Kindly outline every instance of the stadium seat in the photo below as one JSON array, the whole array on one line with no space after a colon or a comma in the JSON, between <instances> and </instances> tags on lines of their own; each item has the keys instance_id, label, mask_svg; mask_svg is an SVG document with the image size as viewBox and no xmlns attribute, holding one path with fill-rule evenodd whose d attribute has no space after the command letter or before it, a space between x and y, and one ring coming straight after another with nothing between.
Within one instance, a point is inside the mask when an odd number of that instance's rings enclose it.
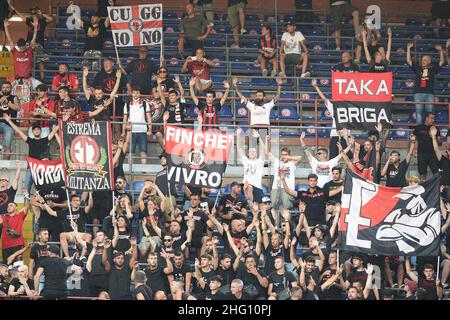
<instances>
[{"instance_id":1,"label":"stadium seat","mask_svg":"<svg viewBox=\"0 0 450 320\"><path fill-rule=\"evenodd\" d=\"M393 126L390 137L393 140L408 140L409 138L409 131L410 133L409 127L405 126Z\"/></svg>"}]
</instances>

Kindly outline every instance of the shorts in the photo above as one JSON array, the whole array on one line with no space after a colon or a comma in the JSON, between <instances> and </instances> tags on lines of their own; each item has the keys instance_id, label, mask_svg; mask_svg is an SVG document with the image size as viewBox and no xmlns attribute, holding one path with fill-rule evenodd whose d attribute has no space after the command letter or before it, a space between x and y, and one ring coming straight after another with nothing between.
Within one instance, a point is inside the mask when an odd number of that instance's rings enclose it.
<instances>
[{"instance_id":1,"label":"shorts","mask_svg":"<svg viewBox=\"0 0 450 320\"><path fill-rule=\"evenodd\" d=\"M258 203L261 203L264 196L263 190L254 186L252 186L253 200Z\"/></svg>"},{"instance_id":2,"label":"shorts","mask_svg":"<svg viewBox=\"0 0 450 320\"><path fill-rule=\"evenodd\" d=\"M75 244L76 242L76 236L75 232L65 232L68 244ZM80 232L79 232L80 237L84 237L89 234L86 233Z\"/></svg>"},{"instance_id":3,"label":"shorts","mask_svg":"<svg viewBox=\"0 0 450 320\"><path fill-rule=\"evenodd\" d=\"M422 153L417 155L418 163L418 170L420 175L426 175L427 173L427 168L430 167L433 174L437 173L439 169L439 166L438 161L435 154L434 153L424 154Z\"/></svg>"},{"instance_id":4,"label":"shorts","mask_svg":"<svg viewBox=\"0 0 450 320\"><path fill-rule=\"evenodd\" d=\"M7 124L3 122L1 122L0 125L0 133L3 133L3 137L2 146L9 149L11 148L13 138L14 134L14 129Z\"/></svg>"},{"instance_id":5,"label":"shorts","mask_svg":"<svg viewBox=\"0 0 450 320\"><path fill-rule=\"evenodd\" d=\"M138 132L140 133L132 133L131 142L131 152L134 153L135 153L137 145L139 145L139 148L140 152L147 152L147 143L148 145L147 138L147 134L142 132Z\"/></svg>"},{"instance_id":6,"label":"shorts","mask_svg":"<svg viewBox=\"0 0 450 320\"><path fill-rule=\"evenodd\" d=\"M203 85L210 84L211 84L211 85L210 89L212 86L212 80L208 79L209 80L203 79L199 79L201 84Z\"/></svg>"},{"instance_id":7,"label":"shorts","mask_svg":"<svg viewBox=\"0 0 450 320\"><path fill-rule=\"evenodd\" d=\"M244 8L245 10L245 3L243 2L238 3L238 4L228 7L227 11L228 19L232 28L233 28L239 25L239 10L240 8Z\"/></svg>"},{"instance_id":8,"label":"shorts","mask_svg":"<svg viewBox=\"0 0 450 320\"><path fill-rule=\"evenodd\" d=\"M95 200L93 206L93 207L89 214L92 219L96 219L100 220L100 222L109 214L112 208L112 207L108 202L107 204L108 201L101 202L99 203L95 203Z\"/></svg>"},{"instance_id":9,"label":"shorts","mask_svg":"<svg viewBox=\"0 0 450 320\"><path fill-rule=\"evenodd\" d=\"M333 31L339 30L342 29L343 24L342 23L342 18L345 16L351 16L354 11L357 10L355 7L348 3L345 4L336 6L331 6L331 15L333 26Z\"/></svg>"},{"instance_id":10,"label":"shorts","mask_svg":"<svg viewBox=\"0 0 450 320\"><path fill-rule=\"evenodd\" d=\"M292 54L286 54L285 57L284 62L285 60L285 65L300 65L302 62L303 61L302 54L290 53Z\"/></svg>"},{"instance_id":11,"label":"shorts","mask_svg":"<svg viewBox=\"0 0 450 320\"><path fill-rule=\"evenodd\" d=\"M276 59L276 55L274 55L269 57L263 56L265 55L260 54L258 58L259 60L260 61L264 59L266 62L270 62L271 60Z\"/></svg>"},{"instance_id":12,"label":"shorts","mask_svg":"<svg viewBox=\"0 0 450 320\"><path fill-rule=\"evenodd\" d=\"M450 17L450 2L446 1L447 2L435 1L434 1L431 8L432 20L441 19L449 19Z\"/></svg>"},{"instance_id":13,"label":"shorts","mask_svg":"<svg viewBox=\"0 0 450 320\"><path fill-rule=\"evenodd\" d=\"M46 55L43 46L40 44L36 43L33 50L34 56L37 64L43 63L49 60L47 53Z\"/></svg>"}]
</instances>

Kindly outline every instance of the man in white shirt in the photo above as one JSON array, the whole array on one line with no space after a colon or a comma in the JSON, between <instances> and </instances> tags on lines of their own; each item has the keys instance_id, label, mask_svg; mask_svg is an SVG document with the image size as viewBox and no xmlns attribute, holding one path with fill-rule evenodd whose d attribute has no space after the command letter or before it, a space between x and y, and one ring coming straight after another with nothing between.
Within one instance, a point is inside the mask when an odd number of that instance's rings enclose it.
<instances>
[{"instance_id":1,"label":"man in white shirt","mask_svg":"<svg viewBox=\"0 0 450 320\"><path fill-rule=\"evenodd\" d=\"M248 153L248 157L246 157L243 148L245 144L242 134L242 129L238 128L236 132L237 136L237 150L238 156L242 163L244 168L244 175L243 180L244 186L243 190L247 200L249 203L254 202L261 203L264 195L262 187L262 179L265 160L264 147L264 143L260 140L260 157L257 159L257 149L254 147L249 147ZM258 132L252 129L254 138L260 139Z\"/></svg>"},{"instance_id":2,"label":"man in white shirt","mask_svg":"<svg viewBox=\"0 0 450 320\"><path fill-rule=\"evenodd\" d=\"M249 99L244 96L238 88L238 81L237 77L233 77L233 83L235 91L240 98L242 103L246 105L246 106L249 111L250 126L255 127L263 128L267 129L266 127L270 126L270 116L271 110L275 105L277 103L281 93L281 88L282 82L281 78L276 78L277 86L277 92L270 102L264 103L265 96L265 92L262 90L257 90L255 94L254 101L250 101Z\"/></svg>"},{"instance_id":3,"label":"man in white shirt","mask_svg":"<svg viewBox=\"0 0 450 320\"><path fill-rule=\"evenodd\" d=\"M311 80L311 84L319 95L324 103L330 116L333 120L332 121L332 128L330 132L329 153L329 158L331 159L335 157L340 154L339 150L337 146L337 142L341 143L342 147L345 149L349 144L349 139L350 131L346 129L338 130L336 128L336 124L334 116L334 112L333 105L329 99L328 100L319 87L316 79Z\"/></svg>"},{"instance_id":4,"label":"man in white shirt","mask_svg":"<svg viewBox=\"0 0 450 320\"><path fill-rule=\"evenodd\" d=\"M328 161L328 151L324 148L318 148L316 154L317 158L315 158L307 148L304 140L305 136L305 132L303 132L300 138L300 141L303 148L307 157L313 173L317 175L318 177L317 185L321 188L328 182L332 180L332 169L337 166L342 156L342 153Z\"/></svg>"},{"instance_id":5,"label":"man in white shirt","mask_svg":"<svg viewBox=\"0 0 450 320\"><path fill-rule=\"evenodd\" d=\"M300 31L295 31L296 27L295 22L289 21L287 24L287 31L283 33L281 41L280 54L280 66L281 70L280 75L282 78L286 78L286 65L302 65L302 69L301 78L310 76L310 73L306 71L308 64L308 50L305 44L305 38Z\"/></svg>"},{"instance_id":6,"label":"man in white shirt","mask_svg":"<svg viewBox=\"0 0 450 320\"><path fill-rule=\"evenodd\" d=\"M300 156L291 156L291 150L287 147L283 147L280 152L281 156L278 160L272 153L268 151L269 140L269 136L266 136L265 151L266 157L271 161L273 168L273 177L274 175L271 194L271 201L273 205L273 208L277 209L281 203L283 209L284 208L290 209L293 205L292 201L293 201L292 197L286 192L280 179L280 173L284 173L287 184L291 190L295 190L295 173L296 167L300 164L302 157Z\"/></svg>"},{"instance_id":7,"label":"man in white shirt","mask_svg":"<svg viewBox=\"0 0 450 320\"><path fill-rule=\"evenodd\" d=\"M136 87L132 87L132 99L124 107L124 113L122 135L125 136L126 124L130 121L132 124L132 137L131 154L135 153L137 144L139 144L140 155L141 159L141 164L147 164L147 136L152 135L152 119L150 105L140 97L140 89Z\"/></svg>"}]
</instances>

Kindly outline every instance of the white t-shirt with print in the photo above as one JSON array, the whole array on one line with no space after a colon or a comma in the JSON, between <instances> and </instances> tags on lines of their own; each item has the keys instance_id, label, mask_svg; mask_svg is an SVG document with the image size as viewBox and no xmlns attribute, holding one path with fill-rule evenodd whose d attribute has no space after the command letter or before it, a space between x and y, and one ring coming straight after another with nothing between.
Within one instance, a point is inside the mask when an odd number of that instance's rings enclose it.
<instances>
[{"instance_id":1,"label":"white t-shirt with print","mask_svg":"<svg viewBox=\"0 0 450 320\"><path fill-rule=\"evenodd\" d=\"M280 180L279 173L279 169L281 168L285 170L285 178L287 186L292 190L295 190L295 175L296 165L294 161L289 161L285 163L280 161L279 159L276 159L273 164L273 174L274 178L273 182L272 189L278 189L278 185L280 182L280 186L282 190L283 189L283 185L281 181Z\"/></svg>"},{"instance_id":2,"label":"white t-shirt with print","mask_svg":"<svg viewBox=\"0 0 450 320\"><path fill-rule=\"evenodd\" d=\"M242 160L242 162L244 169L244 174L243 183L247 182L251 185L257 188L262 189L262 180L264 165L264 161L262 158L258 158L254 160L250 160L248 157L244 156Z\"/></svg>"},{"instance_id":3,"label":"white t-shirt with print","mask_svg":"<svg viewBox=\"0 0 450 320\"><path fill-rule=\"evenodd\" d=\"M316 158L312 157L310 163L312 170L312 172L316 174L318 177L318 185L321 189L328 182L332 180L332 168L336 166L339 162L338 156L328 161L324 162L319 162Z\"/></svg>"},{"instance_id":4,"label":"white t-shirt with print","mask_svg":"<svg viewBox=\"0 0 450 320\"><path fill-rule=\"evenodd\" d=\"M255 104L253 101L248 100L246 106L250 113L250 125L260 125L269 126L270 124L270 114L271 110L275 105L273 100L260 106Z\"/></svg>"},{"instance_id":5,"label":"white t-shirt with print","mask_svg":"<svg viewBox=\"0 0 450 320\"><path fill-rule=\"evenodd\" d=\"M128 115L128 119L132 124L132 133L138 133L147 132L146 117L146 113L151 111L149 106L146 102L141 99L136 100L136 101L132 99L129 103L125 104L124 109L124 115ZM142 124L135 124L137 123L144 123Z\"/></svg>"},{"instance_id":6,"label":"white t-shirt with print","mask_svg":"<svg viewBox=\"0 0 450 320\"><path fill-rule=\"evenodd\" d=\"M301 32L300 31L296 31L293 37L289 32L284 32L281 40L285 42L284 47L284 53L287 54L301 54L301 47L300 42L305 40L305 38Z\"/></svg>"}]
</instances>

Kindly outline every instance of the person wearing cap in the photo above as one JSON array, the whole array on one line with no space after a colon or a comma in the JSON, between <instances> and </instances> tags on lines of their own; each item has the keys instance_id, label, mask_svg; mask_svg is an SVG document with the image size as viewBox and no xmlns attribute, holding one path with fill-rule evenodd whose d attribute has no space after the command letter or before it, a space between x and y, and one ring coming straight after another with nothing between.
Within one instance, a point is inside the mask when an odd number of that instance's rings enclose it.
<instances>
[{"instance_id":1,"label":"person wearing cap","mask_svg":"<svg viewBox=\"0 0 450 320\"><path fill-rule=\"evenodd\" d=\"M32 38L29 45L26 44L26 40L22 38L18 39L17 44L17 49L13 42L9 32L9 26L13 23L6 18L3 23L4 23L5 31L6 38L10 47L12 50L13 59L14 63L14 78L27 79L31 77L32 73L33 59L33 55L34 47L36 43L37 36L37 32L39 23L37 19L33 19L32 25L34 29Z\"/></svg>"},{"instance_id":2,"label":"person wearing cap","mask_svg":"<svg viewBox=\"0 0 450 320\"><path fill-rule=\"evenodd\" d=\"M8 115L11 117L16 118L19 110L20 110L20 104L19 100L17 96L11 94L11 90L12 86L10 82L6 81L1 84L0 101L0 117L4 117ZM2 147L4 152L3 157L4 160L9 160L10 156L11 146L13 138L14 132L10 125L3 119L0 122L0 132L3 133L3 138Z\"/></svg>"},{"instance_id":3,"label":"person wearing cap","mask_svg":"<svg viewBox=\"0 0 450 320\"><path fill-rule=\"evenodd\" d=\"M11 119L9 115L5 114L4 119L13 129L19 136L28 146L28 156L35 159L44 160L50 158L50 142L56 135L58 130L58 126L55 126L53 130L46 137L42 137L42 129L38 123L32 124L31 129L34 136L31 138L21 131L21 130ZM30 168L28 167L26 172L25 183L28 195L30 195L33 182Z\"/></svg>"},{"instance_id":4,"label":"person wearing cap","mask_svg":"<svg viewBox=\"0 0 450 320\"><path fill-rule=\"evenodd\" d=\"M48 88L46 84L41 84L36 87L37 95L35 99L31 101L29 113L29 117L37 119L31 123L36 124L41 128L41 138L47 137L50 133L51 124L49 120L51 117L44 113L42 108L46 108L54 113L55 109L55 104L53 99L49 98L48 93ZM28 131L28 135L30 138L34 138L33 132L32 125Z\"/></svg>"},{"instance_id":5,"label":"person wearing cap","mask_svg":"<svg viewBox=\"0 0 450 320\"><path fill-rule=\"evenodd\" d=\"M78 79L76 74L69 71L69 65L66 63L60 63L58 66L58 71L54 76L53 78L51 87L52 91L58 91L58 88L62 86L68 86L70 90L70 93L77 93L79 90L79 84ZM58 97L57 95L56 100Z\"/></svg>"},{"instance_id":6,"label":"person wearing cap","mask_svg":"<svg viewBox=\"0 0 450 320\"><path fill-rule=\"evenodd\" d=\"M221 218L224 223L231 223L232 218L243 218L247 217L248 212L247 211L248 202L241 194L241 186L237 181L233 181L230 186L230 193L222 196L219 202L218 207L218 211Z\"/></svg>"},{"instance_id":7,"label":"person wearing cap","mask_svg":"<svg viewBox=\"0 0 450 320\"><path fill-rule=\"evenodd\" d=\"M84 30L86 37L83 56L84 59L82 63L83 67L88 67L92 71L99 71L100 67L100 62L102 54L103 48L103 41L106 34L106 29L110 26L110 21L108 17L104 22L100 20L98 13L94 13L89 17L89 21L90 22L86 23L82 20L80 21L80 25Z\"/></svg>"},{"instance_id":8,"label":"person wearing cap","mask_svg":"<svg viewBox=\"0 0 450 320\"><path fill-rule=\"evenodd\" d=\"M47 300L57 300L67 298L67 279L70 273L81 275L83 271L81 267L74 265L72 261L59 257L60 251L57 245L51 244L48 249L48 258L42 261L39 266L34 277L34 288L39 288L39 286L41 275L45 275L44 286L40 293L37 289L35 292L35 296L41 296Z\"/></svg>"},{"instance_id":9,"label":"person wearing cap","mask_svg":"<svg viewBox=\"0 0 450 320\"><path fill-rule=\"evenodd\" d=\"M135 273L134 278L135 289L133 291L131 295L133 300L151 300L153 299L153 295L152 290L146 283L147 280L145 272L138 270L140 271L134 271L137 269L133 269L133 273Z\"/></svg>"},{"instance_id":10,"label":"person wearing cap","mask_svg":"<svg viewBox=\"0 0 450 320\"><path fill-rule=\"evenodd\" d=\"M112 91L108 96L104 96L102 87L95 87L92 92L87 83L87 77L90 71L86 68L83 68L82 82L84 94L90 108L90 111L94 111L102 107L102 112L94 118L98 121L106 121L110 120L107 107L112 103L116 95L119 88L120 80L122 76L122 72L119 68L116 73L117 80Z\"/></svg>"},{"instance_id":11,"label":"person wearing cap","mask_svg":"<svg viewBox=\"0 0 450 320\"><path fill-rule=\"evenodd\" d=\"M226 295L220 290L222 286L223 280L223 278L219 275L215 275L210 278L210 280L209 287L206 293L205 301L206 300L226 300Z\"/></svg>"},{"instance_id":12,"label":"person wearing cap","mask_svg":"<svg viewBox=\"0 0 450 320\"><path fill-rule=\"evenodd\" d=\"M25 203L25 207L19 211L16 203L11 201L7 206L7 214L0 214L0 225L2 225L2 256L5 263L8 259L8 257L24 247L23 225L28 213L30 205L28 200Z\"/></svg>"},{"instance_id":13,"label":"person wearing cap","mask_svg":"<svg viewBox=\"0 0 450 320\"><path fill-rule=\"evenodd\" d=\"M300 31L296 31L296 25L295 21L289 21L286 25L287 29L283 34L281 39L280 54L280 69L281 67L280 77L286 78L286 65L302 66L301 78L308 77L310 76L310 73L306 71L308 64L308 50L305 44L305 38Z\"/></svg>"}]
</instances>

